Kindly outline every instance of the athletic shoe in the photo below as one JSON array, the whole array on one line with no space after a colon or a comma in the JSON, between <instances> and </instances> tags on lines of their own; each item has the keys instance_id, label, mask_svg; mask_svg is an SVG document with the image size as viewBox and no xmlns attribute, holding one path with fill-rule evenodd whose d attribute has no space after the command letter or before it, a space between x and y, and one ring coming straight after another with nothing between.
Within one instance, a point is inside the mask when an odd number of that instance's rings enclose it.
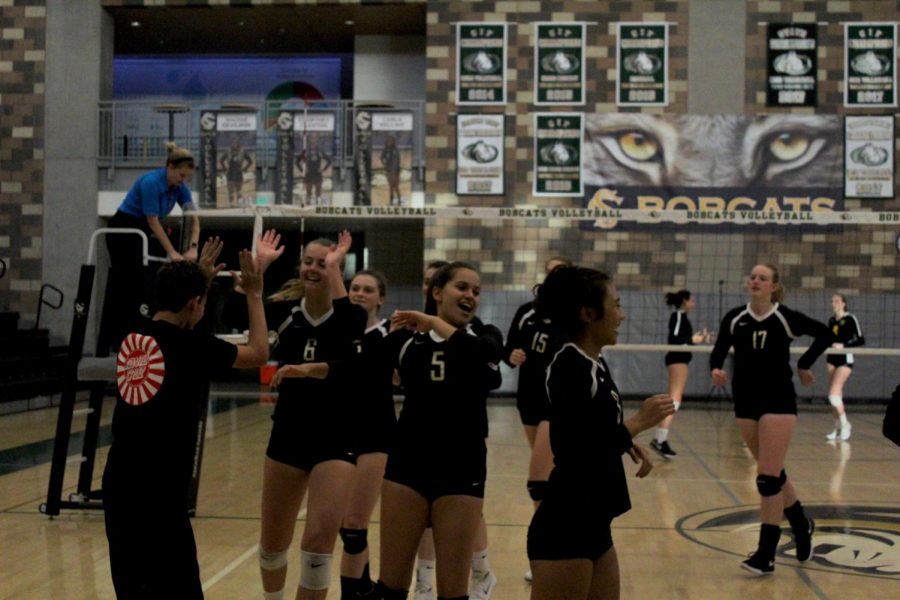
<instances>
[{"instance_id":1,"label":"athletic shoe","mask_svg":"<svg viewBox=\"0 0 900 600\"><path fill-rule=\"evenodd\" d=\"M414 600L435 600L435 593L432 585L422 582L417 582L415 591L414 596Z\"/></svg>"},{"instance_id":2,"label":"athletic shoe","mask_svg":"<svg viewBox=\"0 0 900 600\"><path fill-rule=\"evenodd\" d=\"M836 428L826 435L826 440L829 441L835 441L839 438L840 434L840 429L836 427Z\"/></svg>"},{"instance_id":3,"label":"athletic shoe","mask_svg":"<svg viewBox=\"0 0 900 600\"><path fill-rule=\"evenodd\" d=\"M479 573L473 572L469 592L469 600L489 600L493 591L497 584L497 579L491 570L483 573Z\"/></svg>"},{"instance_id":4,"label":"athletic shoe","mask_svg":"<svg viewBox=\"0 0 900 600\"><path fill-rule=\"evenodd\" d=\"M670 460L677 456L677 454L670 446L666 440L659 444L655 439L650 443L650 447L658 453L665 459Z\"/></svg>"},{"instance_id":5,"label":"athletic shoe","mask_svg":"<svg viewBox=\"0 0 900 600\"><path fill-rule=\"evenodd\" d=\"M758 552L756 552L740 564L742 568L756 575L760 576L771 575L774 571L774 560L771 560L764 557Z\"/></svg>"},{"instance_id":6,"label":"athletic shoe","mask_svg":"<svg viewBox=\"0 0 900 600\"><path fill-rule=\"evenodd\" d=\"M840 427L840 441L847 441L850 439L852 427L849 421L845 426Z\"/></svg>"},{"instance_id":7,"label":"athletic shoe","mask_svg":"<svg viewBox=\"0 0 900 600\"><path fill-rule=\"evenodd\" d=\"M531 569L530 568L524 573L524 578L526 582L531 583L533 580L533 574Z\"/></svg>"},{"instance_id":8,"label":"athletic shoe","mask_svg":"<svg viewBox=\"0 0 900 600\"><path fill-rule=\"evenodd\" d=\"M810 559L814 556L814 549L812 543L812 538L815 528L815 523L813 519L807 517L808 526L806 531L798 532L794 532L796 548L797 561L804 562Z\"/></svg>"}]
</instances>

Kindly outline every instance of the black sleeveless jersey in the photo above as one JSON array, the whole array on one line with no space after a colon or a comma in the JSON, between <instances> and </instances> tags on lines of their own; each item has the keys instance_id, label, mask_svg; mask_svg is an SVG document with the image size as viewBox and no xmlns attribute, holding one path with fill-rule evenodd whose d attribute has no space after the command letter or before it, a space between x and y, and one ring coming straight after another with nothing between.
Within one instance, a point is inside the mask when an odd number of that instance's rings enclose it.
<instances>
[{"instance_id":1,"label":"black sleeveless jersey","mask_svg":"<svg viewBox=\"0 0 900 600\"><path fill-rule=\"evenodd\" d=\"M798 368L809 369L815 361L834 341L834 336L825 325L785 306L775 303L772 309L764 315L758 316L751 312L749 304L730 310L723 319L710 360L711 369L721 369L729 349L734 347L734 370L732 386L734 396L767 395L774 394L784 399L796 399L796 392L793 384L789 349L792 341L805 334L814 337L813 343L797 362Z\"/></svg>"}]
</instances>

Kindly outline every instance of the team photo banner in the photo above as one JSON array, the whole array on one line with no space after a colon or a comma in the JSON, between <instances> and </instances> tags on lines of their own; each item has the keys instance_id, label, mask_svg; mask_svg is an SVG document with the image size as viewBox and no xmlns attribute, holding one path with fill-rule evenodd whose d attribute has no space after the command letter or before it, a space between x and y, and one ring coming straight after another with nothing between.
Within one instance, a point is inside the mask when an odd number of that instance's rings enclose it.
<instances>
[{"instance_id":1,"label":"team photo banner","mask_svg":"<svg viewBox=\"0 0 900 600\"><path fill-rule=\"evenodd\" d=\"M767 106L776 107L804 106L809 107L816 106L817 98L817 23L798 24L769 24L767 30Z\"/></svg>"},{"instance_id":2,"label":"team photo banner","mask_svg":"<svg viewBox=\"0 0 900 600\"><path fill-rule=\"evenodd\" d=\"M536 105L584 105L585 59L585 23L535 23L535 53L534 96Z\"/></svg>"},{"instance_id":3,"label":"team photo banner","mask_svg":"<svg viewBox=\"0 0 900 600\"><path fill-rule=\"evenodd\" d=\"M503 23L457 23L456 79L456 101L458 105L489 105L506 103L506 77L507 25Z\"/></svg>"},{"instance_id":4,"label":"team photo banner","mask_svg":"<svg viewBox=\"0 0 900 600\"><path fill-rule=\"evenodd\" d=\"M894 115L883 116L845 116L844 161L845 168L844 195L848 198L872 198L889 199L894 198Z\"/></svg>"},{"instance_id":5,"label":"team photo banner","mask_svg":"<svg viewBox=\"0 0 900 600\"><path fill-rule=\"evenodd\" d=\"M534 124L534 173L533 196L583 196L581 176L582 163L583 115L579 113L536 113Z\"/></svg>"},{"instance_id":6,"label":"team photo banner","mask_svg":"<svg viewBox=\"0 0 900 600\"><path fill-rule=\"evenodd\" d=\"M777 212L802 223L809 211L835 211L843 208L843 144L840 118L835 115L655 115L639 113L600 113L586 115L583 151L584 207L597 209L680 210L734 213Z\"/></svg>"},{"instance_id":7,"label":"team photo banner","mask_svg":"<svg viewBox=\"0 0 900 600\"><path fill-rule=\"evenodd\" d=\"M668 23L617 23L617 56L616 103L620 106L665 106L668 102Z\"/></svg>"},{"instance_id":8,"label":"team photo banner","mask_svg":"<svg viewBox=\"0 0 900 600\"><path fill-rule=\"evenodd\" d=\"M844 24L844 106L849 107L897 107L896 40L897 23L867 23L851 24Z\"/></svg>"},{"instance_id":9,"label":"team photo banner","mask_svg":"<svg viewBox=\"0 0 900 600\"><path fill-rule=\"evenodd\" d=\"M504 186L504 138L505 132L504 115L470 114L458 114L456 118L457 122L457 158L456 191L457 195L503 195L505 191Z\"/></svg>"}]
</instances>

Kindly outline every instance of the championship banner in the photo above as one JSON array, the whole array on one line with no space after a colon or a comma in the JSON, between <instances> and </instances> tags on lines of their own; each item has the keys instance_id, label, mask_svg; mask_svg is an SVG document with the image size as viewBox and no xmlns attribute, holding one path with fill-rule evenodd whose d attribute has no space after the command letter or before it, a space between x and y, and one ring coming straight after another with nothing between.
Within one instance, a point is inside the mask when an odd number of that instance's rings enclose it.
<instances>
[{"instance_id":1,"label":"championship banner","mask_svg":"<svg viewBox=\"0 0 900 600\"><path fill-rule=\"evenodd\" d=\"M203 111L200 115L200 173L202 196L200 207L212 207L216 205L217 156L216 147L216 135L217 113L213 111Z\"/></svg>"},{"instance_id":2,"label":"championship banner","mask_svg":"<svg viewBox=\"0 0 900 600\"><path fill-rule=\"evenodd\" d=\"M620 106L665 106L668 101L668 23L617 23L617 54L616 103Z\"/></svg>"},{"instance_id":3,"label":"championship banner","mask_svg":"<svg viewBox=\"0 0 900 600\"><path fill-rule=\"evenodd\" d=\"M354 110L354 163L355 167L354 188L354 206L371 206L371 177L372 167L371 144L372 113L368 110Z\"/></svg>"},{"instance_id":4,"label":"championship banner","mask_svg":"<svg viewBox=\"0 0 900 600\"><path fill-rule=\"evenodd\" d=\"M539 113L535 115L534 130L534 175L533 196L583 196L581 177L581 166L583 131L583 115L579 113Z\"/></svg>"},{"instance_id":5,"label":"championship banner","mask_svg":"<svg viewBox=\"0 0 900 600\"><path fill-rule=\"evenodd\" d=\"M845 166L844 187L844 196L848 198L894 198L894 116L845 116L844 161Z\"/></svg>"},{"instance_id":6,"label":"championship banner","mask_svg":"<svg viewBox=\"0 0 900 600\"><path fill-rule=\"evenodd\" d=\"M230 208L255 204L256 188L256 180L255 167L257 116L255 112L220 112L216 116L216 149L218 153L216 162L217 174L215 180L215 207L220 208Z\"/></svg>"},{"instance_id":7,"label":"championship banner","mask_svg":"<svg viewBox=\"0 0 900 600\"><path fill-rule=\"evenodd\" d=\"M844 24L844 106L849 107L897 107L896 44L896 23L867 23L851 24Z\"/></svg>"},{"instance_id":8,"label":"championship banner","mask_svg":"<svg viewBox=\"0 0 900 600\"><path fill-rule=\"evenodd\" d=\"M775 24L769 23L767 31L767 70L766 105L770 107L785 107L798 106L811 107L816 106L817 98L817 23Z\"/></svg>"},{"instance_id":9,"label":"championship banner","mask_svg":"<svg viewBox=\"0 0 900 600\"><path fill-rule=\"evenodd\" d=\"M505 116L501 114L496 115L482 114L457 114L457 158L456 191L458 195L504 195L504 143L505 131L504 124Z\"/></svg>"},{"instance_id":10,"label":"championship banner","mask_svg":"<svg viewBox=\"0 0 900 600\"><path fill-rule=\"evenodd\" d=\"M333 188L333 171L332 167L334 152L336 125L335 113L328 111L306 111L294 113L293 126L293 144L294 152L292 162L293 181L295 182L292 193L292 203L302 206L309 205L330 205Z\"/></svg>"},{"instance_id":11,"label":"championship banner","mask_svg":"<svg viewBox=\"0 0 900 600\"><path fill-rule=\"evenodd\" d=\"M835 115L658 115L631 113L599 113L585 116L582 173L585 188L584 205L590 209L686 210L726 219L746 214L776 214L793 222L803 222L807 213L843 209L843 151L840 119Z\"/></svg>"},{"instance_id":12,"label":"championship banner","mask_svg":"<svg viewBox=\"0 0 900 600\"><path fill-rule=\"evenodd\" d=\"M557 104L580 105L584 104L585 60L585 23L535 23L535 51L534 96L536 105L553 105Z\"/></svg>"},{"instance_id":13,"label":"championship banner","mask_svg":"<svg viewBox=\"0 0 900 600\"><path fill-rule=\"evenodd\" d=\"M461 105L489 105L506 103L506 69L507 27L505 23L457 23L456 80L456 104Z\"/></svg>"},{"instance_id":14,"label":"championship banner","mask_svg":"<svg viewBox=\"0 0 900 600\"><path fill-rule=\"evenodd\" d=\"M372 112L371 152L374 162L371 179L371 205L376 206L404 206L409 205L412 193L412 168L414 117L412 112Z\"/></svg>"}]
</instances>

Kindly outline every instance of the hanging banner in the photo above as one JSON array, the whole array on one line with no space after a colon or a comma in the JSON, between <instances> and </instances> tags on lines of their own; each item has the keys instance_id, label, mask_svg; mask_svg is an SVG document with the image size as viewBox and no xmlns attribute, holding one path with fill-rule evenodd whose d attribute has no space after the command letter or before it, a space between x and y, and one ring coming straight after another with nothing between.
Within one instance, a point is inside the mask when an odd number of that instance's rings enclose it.
<instances>
[{"instance_id":1,"label":"hanging banner","mask_svg":"<svg viewBox=\"0 0 900 600\"><path fill-rule=\"evenodd\" d=\"M371 143L372 113L367 110L361 110L355 109L354 124L354 155L355 175L354 182L355 186L354 199L354 205L365 206L371 206L371 174L372 170L371 151Z\"/></svg>"},{"instance_id":2,"label":"hanging banner","mask_svg":"<svg viewBox=\"0 0 900 600\"><path fill-rule=\"evenodd\" d=\"M817 96L817 24L811 23L773 24L769 23L767 32L767 107L816 106Z\"/></svg>"},{"instance_id":3,"label":"hanging banner","mask_svg":"<svg viewBox=\"0 0 900 600\"><path fill-rule=\"evenodd\" d=\"M486 105L506 103L506 44L507 27L505 23L458 23L457 28L456 79L456 104L461 105Z\"/></svg>"},{"instance_id":4,"label":"hanging banner","mask_svg":"<svg viewBox=\"0 0 900 600\"><path fill-rule=\"evenodd\" d=\"M849 107L897 107L896 90L897 86L896 63L896 23L867 23L851 24L844 24L844 106Z\"/></svg>"},{"instance_id":5,"label":"hanging banner","mask_svg":"<svg viewBox=\"0 0 900 600\"><path fill-rule=\"evenodd\" d=\"M559 104L580 105L584 104L585 61L585 23L535 23L535 51L534 96L536 105L550 105Z\"/></svg>"},{"instance_id":6,"label":"hanging banner","mask_svg":"<svg viewBox=\"0 0 900 600\"><path fill-rule=\"evenodd\" d=\"M293 164L293 179L295 183L293 190L293 203L301 206L314 205L330 205L333 186L333 171L332 166L336 125L334 112L303 111L294 113L293 130L294 157Z\"/></svg>"},{"instance_id":7,"label":"hanging banner","mask_svg":"<svg viewBox=\"0 0 900 600\"><path fill-rule=\"evenodd\" d=\"M276 157L275 161L276 171L274 190L275 203L288 205L293 204L294 174L293 158L294 154L294 114L290 111L280 111L276 120Z\"/></svg>"},{"instance_id":8,"label":"hanging banner","mask_svg":"<svg viewBox=\"0 0 900 600\"><path fill-rule=\"evenodd\" d=\"M844 179L844 195L848 198L894 198L894 115L882 116L845 116Z\"/></svg>"},{"instance_id":9,"label":"hanging banner","mask_svg":"<svg viewBox=\"0 0 900 600\"><path fill-rule=\"evenodd\" d=\"M583 196L581 178L581 165L583 130L583 115L579 113L539 113L535 115L534 130L534 175L533 196Z\"/></svg>"},{"instance_id":10,"label":"hanging banner","mask_svg":"<svg viewBox=\"0 0 900 600\"><path fill-rule=\"evenodd\" d=\"M217 154L216 149L216 128L217 120L215 111L203 111L200 115L200 171L202 198L200 203L201 207L212 207L216 205Z\"/></svg>"},{"instance_id":11,"label":"hanging banner","mask_svg":"<svg viewBox=\"0 0 900 600\"><path fill-rule=\"evenodd\" d=\"M668 101L668 23L617 23L617 61L616 100L618 106L665 106Z\"/></svg>"},{"instance_id":12,"label":"hanging banner","mask_svg":"<svg viewBox=\"0 0 900 600\"><path fill-rule=\"evenodd\" d=\"M493 115L457 114L457 155L456 194L461 195L504 195L504 115Z\"/></svg>"},{"instance_id":13,"label":"hanging banner","mask_svg":"<svg viewBox=\"0 0 900 600\"><path fill-rule=\"evenodd\" d=\"M373 158L377 157L373 166L371 180L371 205L376 206L407 206L410 202L412 191L412 169L414 122L414 115L410 112L372 112L371 154Z\"/></svg>"},{"instance_id":14,"label":"hanging banner","mask_svg":"<svg viewBox=\"0 0 900 600\"><path fill-rule=\"evenodd\" d=\"M254 112L230 112L219 112L216 116L216 147L218 151L215 204L217 208L227 208L255 205L256 181L255 167L257 116Z\"/></svg>"}]
</instances>

